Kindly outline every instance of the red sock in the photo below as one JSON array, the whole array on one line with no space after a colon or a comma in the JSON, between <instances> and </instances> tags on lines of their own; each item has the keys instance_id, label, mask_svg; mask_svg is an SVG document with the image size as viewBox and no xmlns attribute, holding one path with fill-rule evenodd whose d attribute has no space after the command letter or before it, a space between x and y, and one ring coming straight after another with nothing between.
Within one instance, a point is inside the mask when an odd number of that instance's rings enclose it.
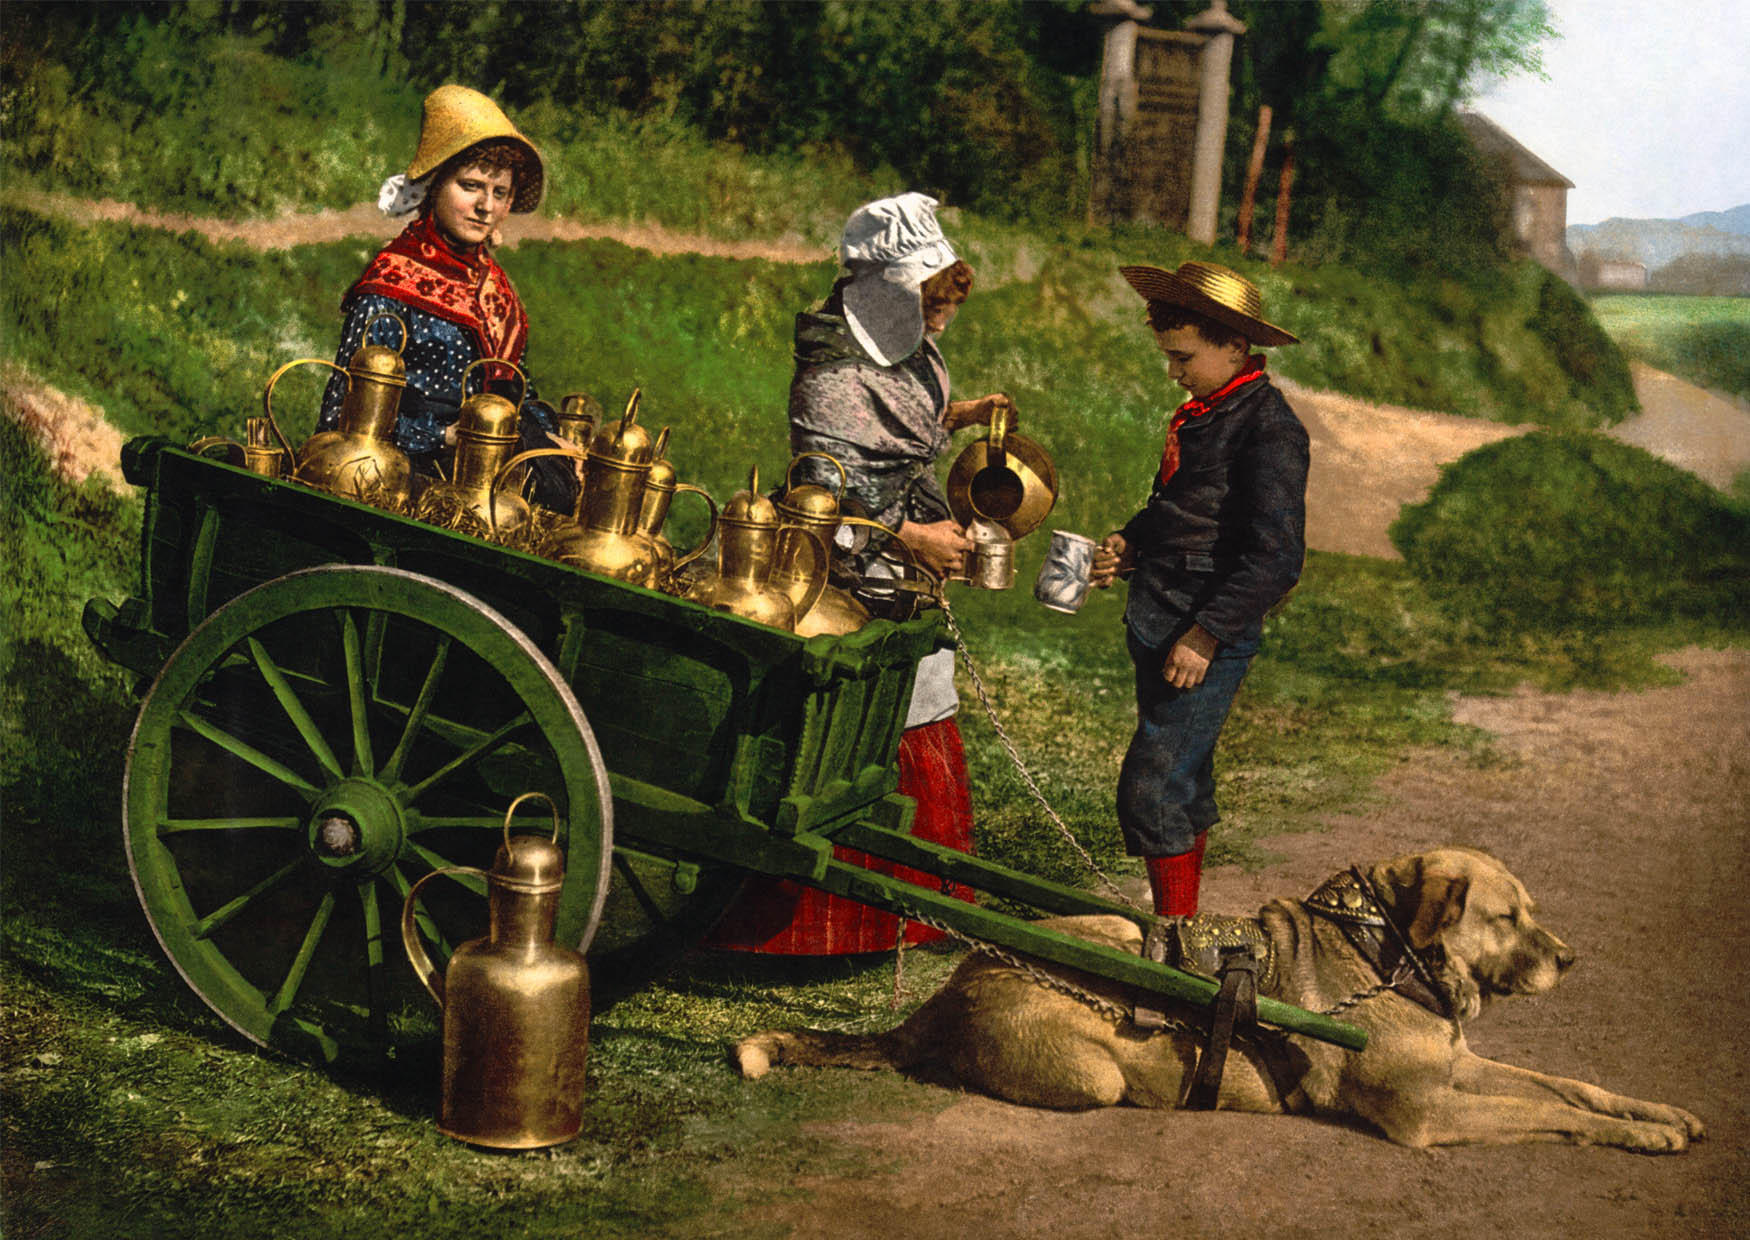
<instances>
[{"instance_id":1,"label":"red sock","mask_svg":"<svg viewBox=\"0 0 1750 1240\"><path fill-rule=\"evenodd\" d=\"M1197 912L1200 879L1207 836L1205 832L1195 835L1193 848L1185 853L1167 856L1144 857L1157 914L1164 916L1191 916Z\"/></svg>"}]
</instances>

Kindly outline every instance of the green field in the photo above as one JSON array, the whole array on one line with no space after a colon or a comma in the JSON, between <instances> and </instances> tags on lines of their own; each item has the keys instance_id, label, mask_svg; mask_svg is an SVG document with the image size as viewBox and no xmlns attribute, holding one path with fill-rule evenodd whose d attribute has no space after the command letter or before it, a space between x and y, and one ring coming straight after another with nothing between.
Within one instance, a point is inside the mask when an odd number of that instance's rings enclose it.
<instances>
[{"instance_id":1,"label":"green field","mask_svg":"<svg viewBox=\"0 0 1750 1240\"><path fill-rule=\"evenodd\" d=\"M1712 297L1648 294L1593 294L1591 307L1599 322L1626 355L1701 386L1744 401L1750 401L1750 298Z\"/></svg>"}]
</instances>

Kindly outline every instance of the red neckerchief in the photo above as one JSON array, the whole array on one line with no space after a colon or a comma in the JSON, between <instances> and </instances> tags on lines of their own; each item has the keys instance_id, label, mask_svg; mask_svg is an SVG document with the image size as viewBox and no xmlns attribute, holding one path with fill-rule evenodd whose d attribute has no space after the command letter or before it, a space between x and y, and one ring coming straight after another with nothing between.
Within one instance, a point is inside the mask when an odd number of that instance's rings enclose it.
<instances>
[{"instance_id":1,"label":"red neckerchief","mask_svg":"<svg viewBox=\"0 0 1750 1240\"><path fill-rule=\"evenodd\" d=\"M1164 485L1178 468L1180 454L1178 434L1182 425L1191 418L1203 416L1218 406L1230 395L1245 385L1264 377L1265 357L1260 354L1252 354L1237 375L1205 400L1196 398L1189 399L1176 410L1170 422L1162 455L1159 480Z\"/></svg>"},{"instance_id":2,"label":"red neckerchief","mask_svg":"<svg viewBox=\"0 0 1750 1240\"><path fill-rule=\"evenodd\" d=\"M473 334L483 357L501 358L519 365L527 342L528 320L508 277L483 247L461 253L446 241L429 216L412 222L374 258L348 294L375 293L397 300L461 326Z\"/></svg>"}]
</instances>

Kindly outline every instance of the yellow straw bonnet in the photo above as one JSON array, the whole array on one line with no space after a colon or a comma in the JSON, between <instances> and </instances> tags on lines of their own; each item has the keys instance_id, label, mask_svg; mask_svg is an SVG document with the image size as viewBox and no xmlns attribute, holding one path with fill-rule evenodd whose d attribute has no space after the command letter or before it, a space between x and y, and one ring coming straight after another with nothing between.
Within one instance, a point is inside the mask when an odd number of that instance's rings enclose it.
<instances>
[{"instance_id":1,"label":"yellow straw bonnet","mask_svg":"<svg viewBox=\"0 0 1750 1240\"><path fill-rule=\"evenodd\" d=\"M1221 265L1187 260L1172 273L1153 266L1122 266L1119 271L1146 302L1163 302L1180 307L1216 321L1241 333L1259 347L1298 343L1298 337L1264 320L1261 294L1256 286L1239 274Z\"/></svg>"},{"instance_id":2,"label":"yellow straw bonnet","mask_svg":"<svg viewBox=\"0 0 1750 1240\"><path fill-rule=\"evenodd\" d=\"M517 161L512 212L525 213L536 209L544 189L544 165L538 149L515 127L494 101L477 91L461 85L451 84L438 87L424 101L418 148L405 176L410 183L430 174L454 156L479 143L495 139L511 140L523 153Z\"/></svg>"}]
</instances>

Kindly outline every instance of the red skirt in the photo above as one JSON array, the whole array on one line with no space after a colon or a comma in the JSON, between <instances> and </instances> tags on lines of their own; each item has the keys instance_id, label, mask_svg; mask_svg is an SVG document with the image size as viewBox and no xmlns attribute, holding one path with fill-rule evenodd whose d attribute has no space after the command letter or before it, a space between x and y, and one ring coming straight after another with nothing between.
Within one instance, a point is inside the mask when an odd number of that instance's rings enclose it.
<instances>
[{"instance_id":1,"label":"red skirt","mask_svg":"<svg viewBox=\"0 0 1750 1240\"><path fill-rule=\"evenodd\" d=\"M790 880L752 878L704 942L710 947L782 955L832 955L889 951L896 946L899 918L894 915ZM911 835L967 854L973 851L971 804L962 742L954 717L903 731L898 751L899 792L917 802ZM835 858L937 890L940 880L916 870L835 845ZM906 923L906 944L913 945L941 939L943 933L915 922ZM971 903L973 894L961 888L957 896Z\"/></svg>"}]
</instances>

